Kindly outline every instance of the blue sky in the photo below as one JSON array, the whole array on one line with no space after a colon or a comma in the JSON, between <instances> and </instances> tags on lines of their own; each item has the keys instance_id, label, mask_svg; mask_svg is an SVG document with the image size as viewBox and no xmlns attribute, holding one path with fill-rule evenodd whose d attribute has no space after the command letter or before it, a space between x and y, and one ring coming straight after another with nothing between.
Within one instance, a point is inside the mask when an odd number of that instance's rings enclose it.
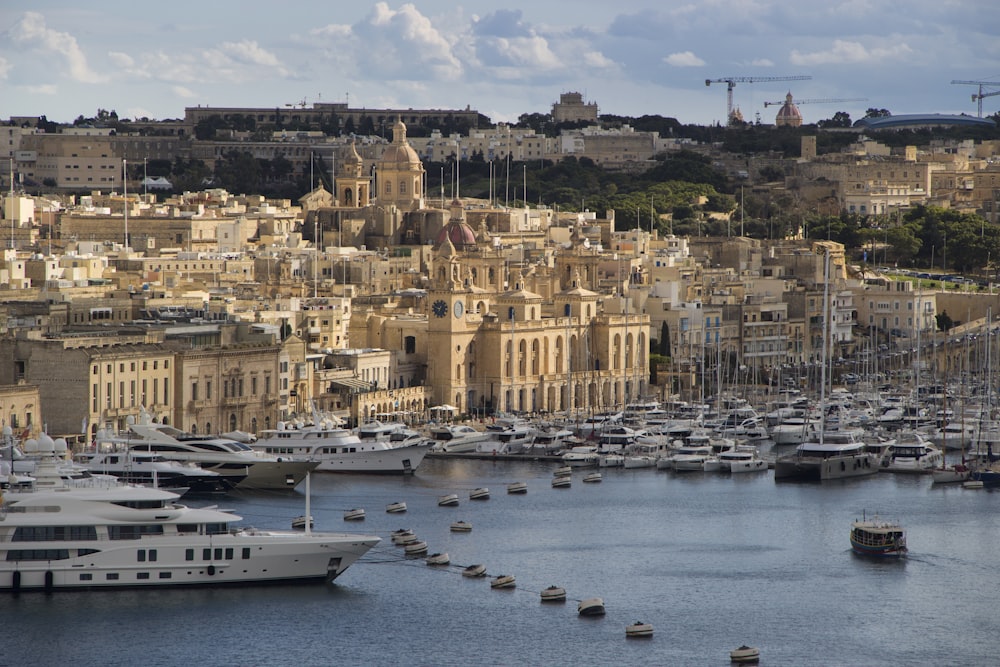
<instances>
[{"instance_id":1,"label":"blue sky","mask_svg":"<svg viewBox=\"0 0 1000 667\"><path fill-rule=\"evenodd\" d=\"M428 0L359 3L208 0L141 3L120 1L5 0L0 10L0 116L45 114L56 122L95 114L98 108L115 109L121 117L180 118L185 106L281 106L320 101L347 101L353 107L474 108L498 121L515 120L521 113L548 112L561 92L579 91L602 112L630 116L661 114L688 123L707 124L725 119L726 85L705 86L705 80L737 76L811 76L807 81L745 83L735 86L735 101L749 121L758 113L768 123L778 108L762 106L791 92L798 99L863 98L867 101L801 105L807 123L844 109L856 120L871 106L900 113L975 113L974 86L950 85L952 79L1000 81L1000 4L990 0L835 0L791 3L766 0L627 0L620 2L533 0L497 10L496 3ZM985 115L1000 110L1000 95L983 100Z\"/></svg>"}]
</instances>

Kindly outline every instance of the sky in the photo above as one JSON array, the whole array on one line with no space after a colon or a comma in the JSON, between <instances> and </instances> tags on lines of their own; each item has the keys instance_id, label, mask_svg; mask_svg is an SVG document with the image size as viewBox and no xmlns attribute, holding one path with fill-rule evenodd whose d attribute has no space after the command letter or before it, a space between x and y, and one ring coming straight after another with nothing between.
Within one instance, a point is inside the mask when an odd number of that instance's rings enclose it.
<instances>
[{"instance_id":1,"label":"sky","mask_svg":"<svg viewBox=\"0 0 1000 667\"><path fill-rule=\"evenodd\" d=\"M495 2L448 0L265 3L257 0L170 0L158 4L115 0L4 0L0 9L0 116L43 115L58 123L96 115L98 109L114 110L122 118L183 118L185 106L275 107L341 101L357 108L474 108L497 122L515 121L522 113L548 113L562 92L579 92L602 113L629 116L657 114L700 126L725 121L727 84L706 82L707 78L809 76L808 80L736 82L733 100L748 121L772 122L779 106L764 107L791 92L796 100L856 100L800 104L806 124L847 111L855 121L870 107L893 113L976 113L975 85L951 85L952 79L999 82L987 91L1000 90L1000 3L990 0L836 0L795 2L763 0L531 0L514 0L501 10ZM984 116L1000 110L999 95L983 99Z\"/></svg>"}]
</instances>

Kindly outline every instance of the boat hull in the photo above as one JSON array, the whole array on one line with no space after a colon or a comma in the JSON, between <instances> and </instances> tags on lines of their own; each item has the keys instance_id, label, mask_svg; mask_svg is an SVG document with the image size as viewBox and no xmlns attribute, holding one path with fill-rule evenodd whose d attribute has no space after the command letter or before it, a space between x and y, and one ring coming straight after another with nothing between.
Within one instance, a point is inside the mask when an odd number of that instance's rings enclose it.
<instances>
[{"instance_id":1,"label":"boat hull","mask_svg":"<svg viewBox=\"0 0 1000 667\"><path fill-rule=\"evenodd\" d=\"M861 454L845 456L836 456L825 458L792 456L778 459L775 463L775 480L818 481L866 476L878 473L878 468L872 454Z\"/></svg>"}]
</instances>

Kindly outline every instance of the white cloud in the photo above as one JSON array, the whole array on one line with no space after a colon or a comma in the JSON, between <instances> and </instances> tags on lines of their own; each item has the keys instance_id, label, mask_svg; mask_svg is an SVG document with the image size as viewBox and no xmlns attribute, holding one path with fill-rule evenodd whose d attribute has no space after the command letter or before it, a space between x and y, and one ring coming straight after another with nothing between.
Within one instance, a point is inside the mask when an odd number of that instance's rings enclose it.
<instances>
[{"instance_id":1,"label":"white cloud","mask_svg":"<svg viewBox=\"0 0 1000 667\"><path fill-rule=\"evenodd\" d=\"M179 97L188 99L197 97L197 94L193 91L186 87L178 85L175 85L170 88L173 94Z\"/></svg>"},{"instance_id":2,"label":"white cloud","mask_svg":"<svg viewBox=\"0 0 1000 667\"><path fill-rule=\"evenodd\" d=\"M814 65L860 63L900 58L912 54L913 50L905 43L896 44L890 47L879 47L868 49L858 41L835 40L831 48L825 51L820 51L809 53L802 53L797 50L791 51L790 62L796 65Z\"/></svg>"},{"instance_id":3,"label":"white cloud","mask_svg":"<svg viewBox=\"0 0 1000 667\"><path fill-rule=\"evenodd\" d=\"M6 79L9 72L12 68L12 66L8 60L0 56L0 79Z\"/></svg>"},{"instance_id":4,"label":"white cloud","mask_svg":"<svg viewBox=\"0 0 1000 667\"><path fill-rule=\"evenodd\" d=\"M220 49L236 61L270 67L280 67L281 63L275 55L260 47L256 41L250 40L243 40L239 42L223 42Z\"/></svg>"},{"instance_id":5,"label":"white cloud","mask_svg":"<svg viewBox=\"0 0 1000 667\"><path fill-rule=\"evenodd\" d=\"M424 79L452 80L457 79L463 71L462 64L454 54L450 43L413 4L404 4L397 10L393 10L384 2L378 2L364 20L353 26L353 33L365 48L361 57L363 64L362 71L374 68L378 74L394 79Z\"/></svg>"},{"instance_id":6,"label":"white cloud","mask_svg":"<svg viewBox=\"0 0 1000 667\"><path fill-rule=\"evenodd\" d=\"M759 58L751 61L751 66L758 67L773 67L775 63L771 60L766 58Z\"/></svg>"},{"instance_id":7,"label":"white cloud","mask_svg":"<svg viewBox=\"0 0 1000 667\"><path fill-rule=\"evenodd\" d=\"M594 68L611 68L615 66L615 62L606 57L601 53L597 51L590 51L583 54L583 62L588 66Z\"/></svg>"},{"instance_id":8,"label":"white cloud","mask_svg":"<svg viewBox=\"0 0 1000 667\"><path fill-rule=\"evenodd\" d=\"M692 51L685 51L668 55L663 59L665 63L675 67L698 67L706 65L705 61L698 57Z\"/></svg>"},{"instance_id":9,"label":"white cloud","mask_svg":"<svg viewBox=\"0 0 1000 667\"><path fill-rule=\"evenodd\" d=\"M68 33L56 31L47 27L44 16L36 12L26 12L17 23L8 32L16 42L34 45L41 50L59 55L65 59L70 77L81 83L103 83L107 78L93 71L89 66L86 58L75 37Z\"/></svg>"},{"instance_id":10,"label":"white cloud","mask_svg":"<svg viewBox=\"0 0 1000 667\"><path fill-rule=\"evenodd\" d=\"M113 51L108 53L108 55L113 64L118 67L124 69L130 69L135 66L135 62L133 58L127 54L122 52Z\"/></svg>"}]
</instances>

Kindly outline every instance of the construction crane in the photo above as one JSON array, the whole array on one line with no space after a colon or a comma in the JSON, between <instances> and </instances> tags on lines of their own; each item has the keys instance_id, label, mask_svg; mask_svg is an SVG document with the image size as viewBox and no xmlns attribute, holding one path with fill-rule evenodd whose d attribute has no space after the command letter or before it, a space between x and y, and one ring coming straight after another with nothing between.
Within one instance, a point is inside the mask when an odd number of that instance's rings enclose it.
<instances>
[{"instance_id":1,"label":"construction crane","mask_svg":"<svg viewBox=\"0 0 1000 667\"><path fill-rule=\"evenodd\" d=\"M956 80L952 80L950 84L971 85L978 85L978 93L971 94L971 100L978 103L978 117L982 119L982 100L986 97L991 97L996 95L1000 95L1000 90L988 91L984 91L984 87L1000 88L1000 82L984 81Z\"/></svg>"},{"instance_id":2,"label":"construction crane","mask_svg":"<svg viewBox=\"0 0 1000 667\"><path fill-rule=\"evenodd\" d=\"M752 76L726 77L714 79L705 79L705 85L709 86L713 83L723 83L727 84L727 123L731 122L733 111L733 89L737 83L751 83L802 80L808 80L813 77L806 75L799 75L795 76Z\"/></svg>"},{"instance_id":3,"label":"construction crane","mask_svg":"<svg viewBox=\"0 0 1000 667\"><path fill-rule=\"evenodd\" d=\"M857 102L861 102L868 101L868 98L823 98L819 99L791 100L794 105L807 104L821 104L834 103ZM787 101L766 101L763 103L765 108L769 106L782 105Z\"/></svg>"}]
</instances>

